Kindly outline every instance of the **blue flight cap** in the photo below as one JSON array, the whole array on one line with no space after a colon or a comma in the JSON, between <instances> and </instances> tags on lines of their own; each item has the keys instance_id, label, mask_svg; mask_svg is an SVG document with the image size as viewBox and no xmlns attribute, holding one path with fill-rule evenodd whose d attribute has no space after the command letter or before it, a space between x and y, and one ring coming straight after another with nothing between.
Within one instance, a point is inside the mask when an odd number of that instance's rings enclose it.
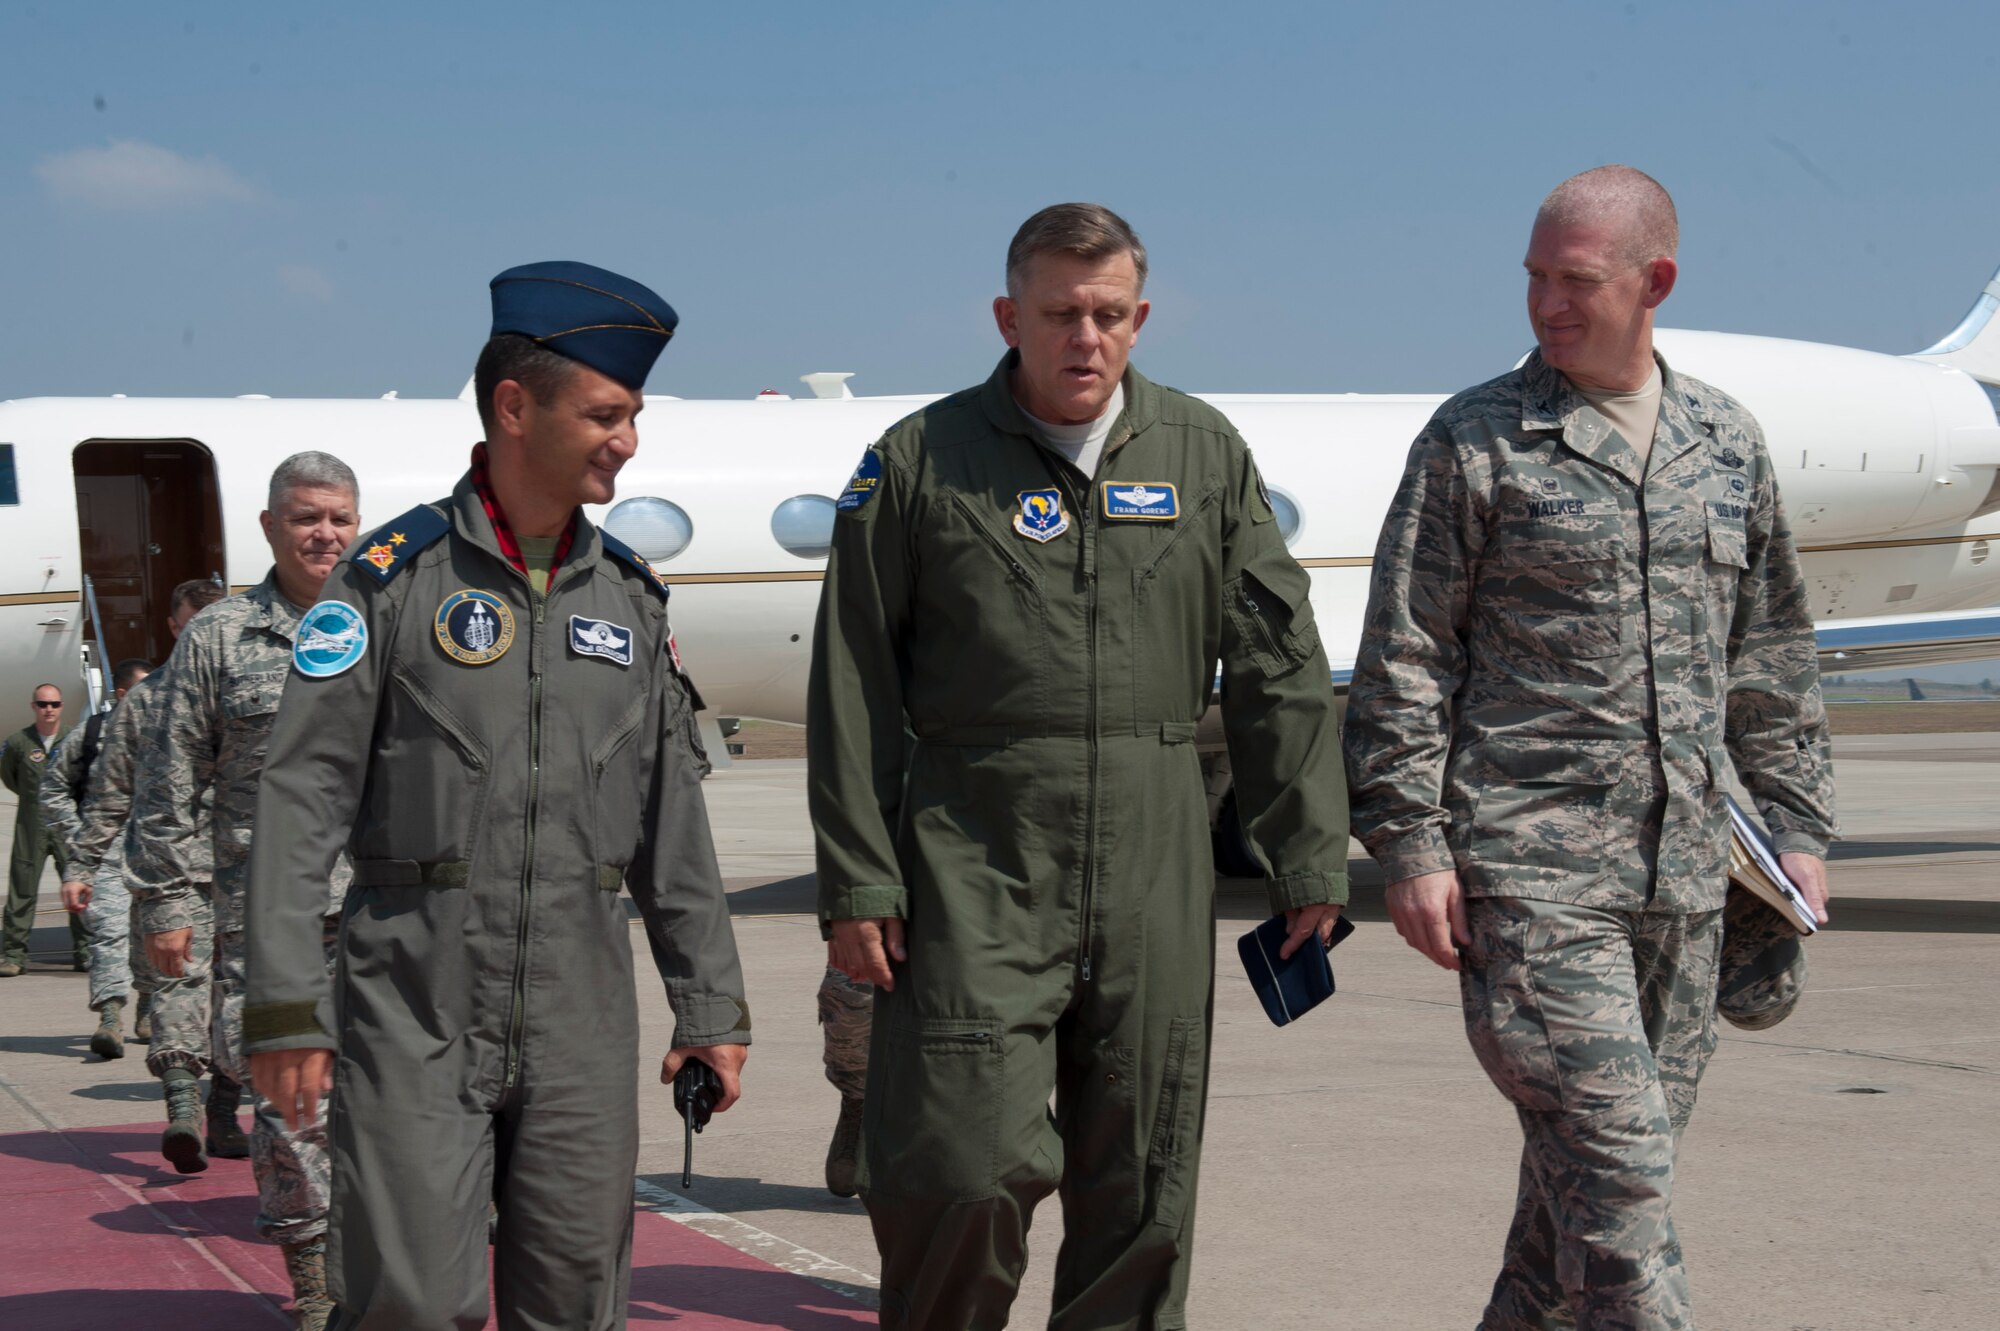
<instances>
[{"instance_id":1,"label":"blue flight cap","mask_svg":"<svg viewBox=\"0 0 2000 1331\"><path fill-rule=\"evenodd\" d=\"M585 263L554 261L517 266L498 274L490 283L493 312L492 335L520 334L557 353L576 360L635 390L642 388L652 366L677 327L678 315L659 295L639 283Z\"/></svg>"}]
</instances>

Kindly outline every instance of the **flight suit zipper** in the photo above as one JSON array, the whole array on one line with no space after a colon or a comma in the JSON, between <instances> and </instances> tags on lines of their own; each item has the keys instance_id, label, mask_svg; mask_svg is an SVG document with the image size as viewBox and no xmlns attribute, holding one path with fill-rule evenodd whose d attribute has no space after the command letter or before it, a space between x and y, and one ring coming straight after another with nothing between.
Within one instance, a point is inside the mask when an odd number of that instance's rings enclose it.
<instances>
[{"instance_id":1,"label":"flight suit zipper","mask_svg":"<svg viewBox=\"0 0 2000 1331\"><path fill-rule=\"evenodd\" d=\"M1097 817L1099 802L1099 680L1098 533L1094 503L1097 486L1086 485L1080 498L1072 500L1081 515L1086 587L1086 660L1087 682L1086 741L1087 752L1086 823L1080 908L1080 947L1079 970L1081 982L1090 983L1092 976L1092 917L1097 840Z\"/></svg>"},{"instance_id":2,"label":"flight suit zipper","mask_svg":"<svg viewBox=\"0 0 2000 1331\"><path fill-rule=\"evenodd\" d=\"M529 639L530 665L530 770L525 824L522 885L504 1085L510 1089L518 1080L524 1037L526 976L535 861L534 855L538 806L541 745L543 679L542 641L547 597L527 579L534 616Z\"/></svg>"}]
</instances>

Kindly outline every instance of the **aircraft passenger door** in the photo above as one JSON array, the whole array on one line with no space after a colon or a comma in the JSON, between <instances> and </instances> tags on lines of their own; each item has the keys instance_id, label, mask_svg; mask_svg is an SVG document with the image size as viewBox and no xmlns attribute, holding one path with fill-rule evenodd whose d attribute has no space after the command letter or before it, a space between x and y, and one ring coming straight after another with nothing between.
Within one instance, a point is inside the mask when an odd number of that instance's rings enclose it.
<instances>
[{"instance_id":1,"label":"aircraft passenger door","mask_svg":"<svg viewBox=\"0 0 2000 1331\"><path fill-rule=\"evenodd\" d=\"M73 461L77 500L81 570L94 591L103 647L95 663L104 677L118 661L135 656L164 664L174 645L167 624L173 589L185 580L221 578L226 567L217 478L211 453L197 442L186 440L89 440L75 447ZM84 641L92 638L86 604Z\"/></svg>"}]
</instances>

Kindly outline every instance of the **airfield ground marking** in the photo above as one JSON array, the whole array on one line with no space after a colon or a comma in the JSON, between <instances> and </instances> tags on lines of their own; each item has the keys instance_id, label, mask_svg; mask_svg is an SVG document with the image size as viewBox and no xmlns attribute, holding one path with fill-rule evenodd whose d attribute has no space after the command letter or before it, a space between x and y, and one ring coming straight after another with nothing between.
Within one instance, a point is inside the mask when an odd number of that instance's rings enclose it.
<instances>
[{"instance_id":1,"label":"airfield ground marking","mask_svg":"<svg viewBox=\"0 0 2000 1331\"><path fill-rule=\"evenodd\" d=\"M634 1179L635 1198L645 1209L774 1266L807 1279L839 1295L871 1309L879 1307L878 1277L803 1247L638 1177Z\"/></svg>"},{"instance_id":2,"label":"airfield ground marking","mask_svg":"<svg viewBox=\"0 0 2000 1331\"><path fill-rule=\"evenodd\" d=\"M284 1312L265 1294L248 1283L203 1243L200 1236L186 1233L137 1190L122 1180L101 1171L90 1170L99 1178L146 1211L161 1227L163 1233L177 1238L190 1246L238 1292L253 1296L259 1306L282 1325L288 1327L293 1326L293 1318ZM9 1082L0 1079L0 1086L49 1132L61 1140L88 1167L88 1158L63 1129L54 1123Z\"/></svg>"}]
</instances>

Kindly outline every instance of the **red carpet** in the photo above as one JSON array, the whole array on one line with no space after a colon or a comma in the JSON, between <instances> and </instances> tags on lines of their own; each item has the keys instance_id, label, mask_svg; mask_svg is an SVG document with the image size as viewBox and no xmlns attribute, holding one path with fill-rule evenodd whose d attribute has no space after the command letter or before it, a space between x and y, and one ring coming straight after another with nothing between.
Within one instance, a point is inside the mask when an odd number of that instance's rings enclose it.
<instances>
[{"instance_id":1,"label":"red carpet","mask_svg":"<svg viewBox=\"0 0 2000 1331\"><path fill-rule=\"evenodd\" d=\"M248 1161L214 1161L203 1175L177 1176L157 1153L159 1124L0 1135L0 1327L7 1331L252 1330L290 1327L287 1282L279 1249L255 1239L255 1189ZM815 1284L648 1211L636 1217L630 1319L635 1327L671 1323L677 1331L846 1331L875 1324L875 1315Z\"/></svg>"}]
</instances>

